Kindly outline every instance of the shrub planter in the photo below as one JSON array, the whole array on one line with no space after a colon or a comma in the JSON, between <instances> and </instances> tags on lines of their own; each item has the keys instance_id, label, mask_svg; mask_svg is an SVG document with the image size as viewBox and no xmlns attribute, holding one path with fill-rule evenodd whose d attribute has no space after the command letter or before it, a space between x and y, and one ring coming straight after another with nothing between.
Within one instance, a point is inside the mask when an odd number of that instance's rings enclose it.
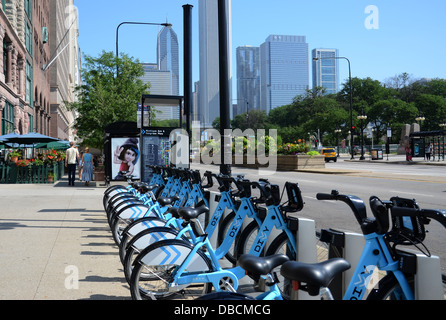
<instances>
[{"instance_id":1,"label":"shrub planter","mask_svg":"<svg viewBox=\"0 0 446 320\"><path fill-rule=\"evenodd\" d=\"M95 177L95 181L105 181L105 171L95 171L94 174Z\"/></svg>"},{"instance_id":2,"label":"shrub planter","mask_svg":"<svg viewBox=\"0 0 446 320\"><path fill-rule=\"evenodd\" d=\"M277 171L295 171L302 170L321 169L325 168L325 155L277 155ZM248 164L246 157L243 157L243 163L241 164L236 163L234 156L233 158L232 165L236 167L256 168L263 167L267 167L271 164L262 165L258 164L257 158L255 164Z\"/></svg>"}]
</instances>

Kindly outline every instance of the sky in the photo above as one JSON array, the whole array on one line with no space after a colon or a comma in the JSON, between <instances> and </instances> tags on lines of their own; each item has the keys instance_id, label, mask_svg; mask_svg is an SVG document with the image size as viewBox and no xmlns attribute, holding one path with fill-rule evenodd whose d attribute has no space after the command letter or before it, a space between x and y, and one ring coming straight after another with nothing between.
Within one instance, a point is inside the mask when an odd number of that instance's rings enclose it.
<instances>
[{"instance_id":1,"label":"sky","mask_svg":"<svg viewBox=\"0 0 446 320\"><path fill-rule=\"evenodd\" d=\"M446 1L442 0L305 0L232 0L231 17L232 30L233 98L236 97L236 83L235 53L237 47L245 45L260 46L270 34L306 36L306 40L309 45L309 72L311 89L311 50L315 48L337 48L340 56L350 59L352 77L365 78L369 77L384 83L389 78L405 72L415 79L424 78L446 78L446 63L444 58L446 51L446 23L444 19L446 8ZM180 65L181 79L183 74L183 5L188 4L192 5L193 35L193 81L199 81L198 38L198 0L183 1L175 0L128 0L124 2L116 0L74 0L79 14L79 42L81 50L84 54L96 57L104 50L116 52L116 28L122 22L139 22L162 23L168 20L177 34L180 46ZM142 62L156 62L156 38L161 27L144 25L124 25L119 28L119 51L126 53ZM339 60L341 84L348 80L348 65L346 60ZM182 95L182 82L179 91Z\"/></svg>"}]
</instances>

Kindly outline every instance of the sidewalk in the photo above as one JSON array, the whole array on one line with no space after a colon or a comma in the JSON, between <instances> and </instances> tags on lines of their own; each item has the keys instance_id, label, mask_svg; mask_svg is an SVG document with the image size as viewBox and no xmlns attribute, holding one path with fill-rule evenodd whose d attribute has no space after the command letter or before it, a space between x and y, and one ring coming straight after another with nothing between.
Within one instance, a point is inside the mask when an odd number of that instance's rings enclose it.
<instances>
[{"instance_id":1,"label":"sidewalk","mask_svg":"<svg viewBox=\"0 0 446 320\"><path fill-rule=\"evenodd\" d=\"M372 160L370 155L365 155L365 160L360 160L360 155L354 155L354 159L350 159L351 155L349 154L340 154L345 160L343 161L366 162L375 163L392 164L396 164L419 165L425 165L442 166L446 166L446 162L442 158L428 161L424 158L418 158L414 157L411 162L408 162L405 155L399 155L389 154L388 157L385 153L382 160Z\"/></svg>"},{"instance_id":2,"label":"sidewalk","mask_svg":"<svg viewBox=\"0 0 446 320\"><path fill-rule=\"evenodd\" d=\"M102 197L105 187L93 182L88 188L78 181L74 187L69 187L66 180L62 180L53 185L0 185L0 300L68 300L91 299L95 300L120 299L130 299L130 292L124 276L118 254L118 249L111 236L102 205Z\"/></svg>"}]
</instances>

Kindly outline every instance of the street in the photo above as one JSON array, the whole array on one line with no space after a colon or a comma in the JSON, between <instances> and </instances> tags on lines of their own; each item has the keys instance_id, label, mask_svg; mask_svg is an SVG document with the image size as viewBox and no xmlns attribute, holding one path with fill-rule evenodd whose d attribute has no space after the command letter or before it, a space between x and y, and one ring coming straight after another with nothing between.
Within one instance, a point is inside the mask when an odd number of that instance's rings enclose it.
<instances>
[{"instance_id":1,"label":"street","mask_svg":"<svg viewBox=\"0 0 446 320\"><path fill-rule=\"evenodd\" d=\"M350 209L345 203L332 201L320 201L316 199L316 193L329 193L333 190L337 190L342 194L356 195L365 201L368 215L371 216L368 202L371 195L376 196L384 200L388 200L392 197L397 196L404 198L416 199L421 208L428 209L446 209L445 197L446 193L446 167L429 165L412 165L389 163L351 162L342 160L335 163L330 162L325 166L332 171L325 174L309 172L276 172L272 175L265 176L269 181L282 187L286 181L298 182L305 202L304 209L297 213L298 216L315 220L317 229L329 228L360 233L360 228ZM424 242L431 254L441 256L443 273L446 273L446 255L444 249L446 242L446 233L443 226L434 220L425 228L429 231ZM260 178L256 169L232 167L232 174L245 174L246 178L253 180ZM209 170L218 174L219 166L193 165L192 169ZM336 174L336 170L347 170L351 170L351 174L344 172Z\"/></svg>"}]
</instances>

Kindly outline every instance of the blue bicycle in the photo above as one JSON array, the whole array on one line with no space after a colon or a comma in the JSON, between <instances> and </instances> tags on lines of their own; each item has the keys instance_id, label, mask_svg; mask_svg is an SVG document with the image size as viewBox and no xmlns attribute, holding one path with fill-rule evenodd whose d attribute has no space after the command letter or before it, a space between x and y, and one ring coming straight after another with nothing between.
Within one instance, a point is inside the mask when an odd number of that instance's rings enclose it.
<instances>
[{"instance_id":1,"label":"blue bicycle","mask_svg":"<svg viewBox=\"0 0 446 320\"><path fill-rule=\"evenodd\" d=\"M197 219L207 209L179 208L179 214L185 222L197 224L201 232L195 244L182 240L165 240L154 243L143 250L136 258L132 272L130 283L132 298L137 299L157 299L166 298L177 293L184 295L200 296L210 291L213 286L217 291L238 290L239 280L245 276L245 271L240 267L224 269L220 266L219 258L223 257L224 251L214 250L207 235L202 229ZM277 186L269 184L265 181L253 182L260 189L268 209L268 213L260 228L257 238L249 253L252 255L259 256L266 244L266 240L274 227L284 231L290 238L290 251L296 253L296 242L293 232L288 229L282 213L301 208L304 204L294 202L299 198L294 197L290 200L288 206L280 205L281 196ZM249 207L253 204L248 201L240 207Z\"/></svg>"},{"instance_id":2,"label":"blue bicycle","mask_svg":"<svg viewBox=\"0 0 446 320\"><path fill-rule=\"evenodd\" d=\"M241 178L219 176L218 179L224 187L219 189L222 191L220 199L215 211L211 218L209 223L204 232L208 238L212 236L226 208L233 210L222 222L222 226L219 230L220 237L224 239L215 251L215 256L218 261L228 255L243 223L246 217L252 218L260 224L262 223L253 207L250 203L251 197L251 182ZM168 222L165 225L173 228L158 229L153 218L147 218L142 222L136 221L130 229L141 230L135 234L127 244L126 248L120 246L124 253L123 265L127 281L129 282L135 257L144 249L157 241L171 239L184 239L188 234L187 240L194 244L200 240L196 237L203 233L192 227L197 224L184 223L180 216L177 208L169 210L171 214L172 212L174 223ZM236 194L240 198L240 202L236 209L233 202L232 197ZM237 187L237 193L230 194L229 184L234 183ZM180 220L181 226L174 222ZM122 243L127 240L124 235ZM222 232L226 232L225 236L220 235ZM146 223L146 226L142 226L141 223Z\"/></svg>"},{"instance_id":3,"label":"blue bicycle","mask_svg":"<svg viewBox=\"0 0 446 320\"><path fill-rule=\"evenodd\" d=\"M417 266L417 260L416 255L396 248L402 245L411 245L418 246L425 255L430 256L428 250L422 243L425 237L425 226L432 219L436 220L446 227L446 210L439 210L421 209L414 199L409 199L394 197L387 201L383 201L373 195L370 199L370 207L374 217L368 218L364 202L359 197L348 195L341 195L335 190L330 194L317 193L317 200L336 200L344 202L350 206L362 230L366 242L362 253L349 285L343 297L347 300L361 300L365 298L373 300L391 299L412 300L416 298L415 292L417 284L415 280L417 272L421 273L421 266ZM368 294L366 292L375 267L387 274L379 282L377 287ZM433 282L440 291L445 279L440 270L438 273L433 272L431 276L434 277ZM324 241L333 242L329 234L320 233ZM299 266L299 262L291 262L287 264ZM302 264L302 269L309 269L309 265ZM319 294L315 288L311 294ZM298 277L290 280L299 281ZM285 276L289 276L285 270Z\"/></svg>"}]
</instances>

